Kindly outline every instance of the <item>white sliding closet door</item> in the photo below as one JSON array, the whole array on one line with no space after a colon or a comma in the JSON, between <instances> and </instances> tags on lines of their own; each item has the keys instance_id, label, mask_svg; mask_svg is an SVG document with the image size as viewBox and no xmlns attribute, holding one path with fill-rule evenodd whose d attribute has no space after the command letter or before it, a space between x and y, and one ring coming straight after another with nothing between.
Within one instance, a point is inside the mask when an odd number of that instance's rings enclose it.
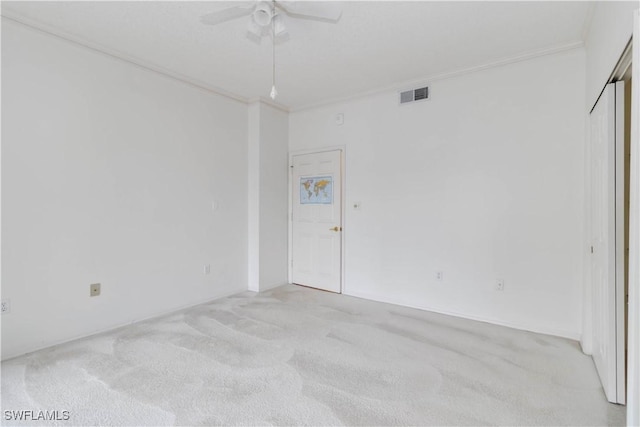
<instances>
[{"instance_id":1,"label":"white sliding closet door","mask_svg":"<svg viewBox=\"0 0 640 427\"><path fill-rule=\"evenodd\" d=\"M590 119L591 163L591 265L593 332L593 358L608 400L615 403L625 403L625 334L624 313L626 301L624 285L624 196L624 96L623 82L608 84L593 110Z\"/></svg>"}]
</instances>

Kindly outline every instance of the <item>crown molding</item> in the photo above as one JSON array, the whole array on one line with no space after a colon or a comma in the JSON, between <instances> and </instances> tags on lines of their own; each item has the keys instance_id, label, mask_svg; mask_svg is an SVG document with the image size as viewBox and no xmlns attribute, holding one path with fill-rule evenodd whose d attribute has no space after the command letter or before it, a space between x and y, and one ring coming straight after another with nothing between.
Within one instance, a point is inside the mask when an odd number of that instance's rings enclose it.
<instances>
[{"instance_id":1,"label":"crown molding","mask_svg":"<svg viewBox=\"0 0 640 427\"><path fill-rule=\"evenodd\" d=\"M386 92L395 91L405 88L440 80L444 80L493 68L499 67L540 57L564 52L584 47L584 42L582 40L558 45L547 48L536 50L526 52L487 63L475 66L415 79L397 82L383 87L349 96L336 98L329 100L293 108L290 108L290 112L296 112L323 107L333 104L345 102L382 93Z\"/></svg>"},{"instance_id":2,"label":"crown molding","mask_svg":"<svg viewBox=\"0 0 640 427\"><path fill-rule=\"evenodd\" d=\"M85 39L51 26L15 13L3 6L0 15L4 18L34 30L83 47L97 53L122 61L140 68L181 82L202 90L246 104L249 102L246 98L225 90L208 84L197 79L192 78L138 58L124 53L97 43L91 42Z\"/></svg>"}]
</instances>

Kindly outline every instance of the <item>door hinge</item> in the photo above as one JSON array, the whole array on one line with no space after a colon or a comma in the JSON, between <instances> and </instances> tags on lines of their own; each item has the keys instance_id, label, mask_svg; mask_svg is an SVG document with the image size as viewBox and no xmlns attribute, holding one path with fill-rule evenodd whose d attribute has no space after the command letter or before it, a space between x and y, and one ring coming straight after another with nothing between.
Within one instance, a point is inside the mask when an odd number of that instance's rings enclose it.
<instances>
[{"instance_id":1,"label":"door hinge","mask_svg":"<svg viewBox=\"0 0 640 427\"><path fill-rule=\"evenodd\" d=\"M592 245L590 249L591 254L595 253L594 252L594 248Z\"/></svg>"}]
</instances>

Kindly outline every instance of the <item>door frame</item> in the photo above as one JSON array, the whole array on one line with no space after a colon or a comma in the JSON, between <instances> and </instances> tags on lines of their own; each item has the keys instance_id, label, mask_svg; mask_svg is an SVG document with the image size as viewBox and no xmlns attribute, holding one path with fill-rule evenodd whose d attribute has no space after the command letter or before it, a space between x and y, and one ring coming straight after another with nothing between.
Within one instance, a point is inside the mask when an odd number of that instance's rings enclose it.
<instances>
[{"instance_id":1,"label":"door frame","mask_svg":"<svg viewBox=\"0 0 640 427\"><path fill-rule=\"evenodd\" d=\"M293 277L292 265L293 261L293 190L295 192L293 178L293 157L299 155L314 154L341 150L341 166L340 170L341 178L341 207L340 211L342 230L340 234L341 241L340 246L340 258L341 262L340 277L340 294L344 294L346 290L345 283L345 267L346 215L346 199L345 195L346 183L346 145L337 145L318 148L289 151L288 196L288 261L287 265L288 271L288 280L289 284L293 283L292 277Z\"/></svg>"}]
</instances>

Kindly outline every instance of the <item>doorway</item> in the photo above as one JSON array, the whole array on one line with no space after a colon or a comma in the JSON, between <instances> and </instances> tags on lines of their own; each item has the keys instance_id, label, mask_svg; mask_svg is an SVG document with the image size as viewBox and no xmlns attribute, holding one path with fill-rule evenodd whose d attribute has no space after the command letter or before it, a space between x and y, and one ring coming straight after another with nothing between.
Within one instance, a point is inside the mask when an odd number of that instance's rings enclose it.
<instances>
[{"instance_id":1,"label":"doorway","mask_svg":"<svg viewBox=\"0 0 640 427\"><path fill-rule=\"evenodd\" d=\"M292 155L291 167L292 171L291 178L291 283L338 293L342 293L342 240L343 232L342 209L342 185L343 149L324 151Z\"/></svg>"},{"instance_id":2,"label":"doorway","mask_svg":"<svg viewBox=\"0 0 640 427\"><path fill-rule=\"evenodd\" d=\"M591 294L593 357L606 397L610 402L624 404L626 400L627 306L628 297L629 191L630 103L628 102L631 82L629 77L625 83L624 79L607 84L590 115L590 186L591 190L590 205L590 254Z\"/></svg>"}]
</instances>

